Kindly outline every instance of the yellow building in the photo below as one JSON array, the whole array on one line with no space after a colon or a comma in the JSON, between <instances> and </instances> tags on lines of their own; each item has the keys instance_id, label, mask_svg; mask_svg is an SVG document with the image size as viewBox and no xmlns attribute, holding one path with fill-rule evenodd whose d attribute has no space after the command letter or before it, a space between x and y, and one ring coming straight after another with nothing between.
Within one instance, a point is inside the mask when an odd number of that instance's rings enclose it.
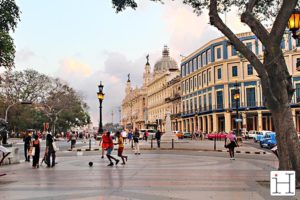
<instances>
[{"instance_id":1,"label":"yellow building","mask_svg":"<svg viewBox=\"0 0 300 200\"><path fill-rule=\"evenodd\" d=\"M236 128L250 130L274 130L273 122L270 112L265 106L264 97L262 93L260 81L254 68L250 65L248 61L242 57L225 37L222 37L211 41L206 44L182 60L181 66L182 112L182 130L192 132L197 131L214 132L225 131L227 132ZM300 126L300 73L296 69L296 64L300 59L299 43L292 39L290 34L286 34L281 45L283 50L288 68L293 77L293 83L296 90L291 106L292 107L294 120L298 131ZM246 44L246 46L262 59L264 47L252 33L249 32L236 35ZM241 122L235 122L236 117ZM236 112L238 109L238 117Z\"/></svg>"},{"instance_id":2,"label":"yellow building","mask_svg":"<svg viewBox=\"0 0 300 200\"><path fill-rule=\"evenodd\" d=\"M149 62L149 58L147 55L147 62L145 66L144 75L143 77L144 81L143 86L140 88L132 89L130 80L128 80L126 90L126 95L122 103L122 112L121 117L122 121L122 125L128 129L133 128L158 128L164 131L165 129L165 122L166 112L168 111L172 112L172 102L166 102L166 98L171 97L172 93L170 82L173 79L177 77L177 80L180 73L176 61L170 57L169 53L169 49L165 46L162 52L162 57L154 66L153 74L151 72L151 68Z\"/></svg>"}]
</instances>

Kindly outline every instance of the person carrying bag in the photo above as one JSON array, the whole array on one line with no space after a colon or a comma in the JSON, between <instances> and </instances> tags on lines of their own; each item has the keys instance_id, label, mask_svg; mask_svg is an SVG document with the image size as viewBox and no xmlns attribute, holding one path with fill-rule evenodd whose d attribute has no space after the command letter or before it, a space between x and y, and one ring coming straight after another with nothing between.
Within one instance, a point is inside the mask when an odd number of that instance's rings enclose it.
<instances>
[{"instance_id":1,"label":"person carrying bag","mask_svg":"<svg viewBox=\"0 0 300 200\"><path fill-rule=\"evenodd\" d=\"M235 136L233 131L230 131L228 135L227 135L225 140L225 144L224 146L229 149L230 160L235 160L234 153L234 148L237 147L238 147L238 145L237 141L236 136ZM228 144L227 142L228 139Z\"/></svg>"}]
</instances>

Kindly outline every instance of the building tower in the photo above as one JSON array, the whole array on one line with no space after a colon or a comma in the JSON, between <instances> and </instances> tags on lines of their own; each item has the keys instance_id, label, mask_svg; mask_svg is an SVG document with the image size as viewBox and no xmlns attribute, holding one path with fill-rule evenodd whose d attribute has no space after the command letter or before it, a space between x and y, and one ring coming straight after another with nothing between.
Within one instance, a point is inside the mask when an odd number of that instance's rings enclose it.
<instances>
[{"instance_id":1,"label":"building tower","mask_svg":"<svg viewBox=\"0 0 300 200\"><path fill-rule=\"evenodd\" d=\"M145 65L144 73L143 75L143 79L144 83L143 86L146 87L150 81L151 77L151 69L149 61L149 54L146 56L147 62Z\"/></svg>"},{"instance_id":2,"label":"building tower","mask_svg":"<svg viewBox=\"0 0 300 200\"><path fill-rule=\"evenodd\" d=\"M130 74L129 72L128 77L128 78L125 91L126 95L129 95L132 89L131 87Z\"/></svg>"}]
</instances>

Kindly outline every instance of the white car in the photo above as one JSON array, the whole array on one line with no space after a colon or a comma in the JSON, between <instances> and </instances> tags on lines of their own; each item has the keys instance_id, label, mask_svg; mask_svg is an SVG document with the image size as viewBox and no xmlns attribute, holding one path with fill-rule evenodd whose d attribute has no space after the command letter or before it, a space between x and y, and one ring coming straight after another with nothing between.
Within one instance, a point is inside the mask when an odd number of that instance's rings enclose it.
<instances>
[{"instance_id":1,"label":"white car","mask_svg":"<svg viewBox=\"0 0 300 200\"><path fill-rule=\"evenodd\" d=\"M254 130L250 130L249 132L248 130L248 138L255 138L256 135L258 131Z\"/></svg>"}]
</instances>

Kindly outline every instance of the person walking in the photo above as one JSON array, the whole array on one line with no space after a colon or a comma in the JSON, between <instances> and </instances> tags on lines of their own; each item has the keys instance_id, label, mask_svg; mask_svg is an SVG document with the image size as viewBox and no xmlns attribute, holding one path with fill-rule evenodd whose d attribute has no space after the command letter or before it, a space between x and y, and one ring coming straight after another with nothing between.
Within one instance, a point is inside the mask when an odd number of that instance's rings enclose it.
<instances>
[{"instance_id":1,"label":"person walking","mask_svg":"<svg viewBox=\"0 0 300 200\"><path fill-rule=\"evenodd\" d=\"M77 136L75 132L76 131L72 131L72 133L68 142L71 141L71 151L74 147L75 149L76 140Z\"/></svg>"},{"instance_id":2,"label":"person walking","mask_svg":"<svg viewBox=\"0 0 300 200\"><path fill-rule=\"evenodd\" d=\"M24 149L25 161L30 162L30 156L28 154L30 148L31 140L31 136L29 132L25 133L25 135L23 139L24 143Z\"/></svg>"},{"instance_id":3,"label":"person walking","mask_svg":"<svg viewBox=\"0 0 300 200\"><path fill-rule=\"evenodd\" d=\"M133 146L132 144L133 136L132 130L129 130L127 137L129 142L129 144Z\"/></svg>"},{"instance_id":4,"label":"person walking","mask_svg":"<svg viewBox=\"0 0 300 200\"><path fill-rule=\"evenodd\" d=\"M159 129L158 129L155 135L155 137L157 141L157 147L160 148L160 147L161 133Z\"/></svg>"},{"instance_id":5,"label":"person walking","mask_svg":"<svg viewBox=\"0 0 300 200\"><path fill-rule=\"evenodd\" d=\"M32 146L35 150L34 149L33 160L32 167L35 168L39 168L39 164L40 152L40 143L38 135L34 135L34 140L32 142Z\"/></svg>"},{"instance_id":6,"label":"person walking","mask_svg":"<svg viewBox=\"0 0 300 200\"><path fill-rule=\"evenodd\" d=\"M110 132L108 132L106 133L108 140L107 138L108 144L107 153L106 155L110 162L111 163L107 166L112 166L114 165L112 161L113 160L115 160L116 163L115 164L116 166L119 162L119 160L113 157L111 154L113 150L114 146L113 140L111 136L110 137Z\"/></svg>"},{"instance_id":7,"label":"person walking","mask_svg":"<svg viewBox=\"0 0 300 200\"><path fill-rule=\"evenodd\" d=\"M225 141L225 147L229 149L230 160L235 160L234 153L234 148L237 147L238 147L238 145L237 141L236 136L235 136L233 131L230 131L228 135L226 136ZM228 139L228 144L227 142Z\"/></svg>"},{"instance_id":8,"label":"person walking","mask_svg":"<svg viewBox=\"0 0 300 200\"><path fill-rule=\"evenodd\" d=\"M140 133L139 132L137 128L136 128L134 133L133 138L135 150L135 155L140 155L139 142Z\"/></svg>"},{"instance_id":9,"label":"person walking","mask_svg":"<svg viewBox=\"0 0 300 200\"><path fill-rule=\"evenodd\" d=\"M149 133L147 129L145 132L144 138L145 136L145 138L146 143L149 136Z\"/></svg>"},{"instance_id":10,"label":"person walking","mask_svg":"<svg viewBox=\"0 0 300 200\"><path fill-rule=\"evenodd\" d=\"M121 135L123 138L124 143L126 144L127 133L124 129L121 133Z\"/></svg>"},{"instance_id":11,"label":"person walking","mask_svg":"<svg viewBox=\"0 0 300 200\"><path fill-rule=\"evenodd\" d=\"M46 158L46 162L48 169L50 166L53 167L55 166L55 157L56 159L55 151L53 145L53 137L49 132L46 137L46 156L47 154ZM50 162L50 158L52 158L52 163Z\"/></svg>"},{"instance_id":12,"label":"person walking","mask_svg":"<svg viewBox=\"0 0 300 200\"><path fill-rule=\"evenodd\" d=\"M102 135L101 140L99 144L100 147L101 145L102 149L102 155L101 157L103 160L104 156L105 150L107 150L109 142L109 137L108 139L107 135L105 131Z\"/></svg>"},{"instance_id":13,"label":"person walking","mask_svg":"<svg viewBox=\"0 0 300 200\"><path fill-rule=\"evenodd\" d=\"M121 157L121 158L123 162L120 164L124 165L126 164L125 161L125 159L127 163L128 156L124 156L123 153L124 147L123 138L120 132L118 130L116 133L116 136L118 140L118 156Z\"/></svg>"}]
</instances>

